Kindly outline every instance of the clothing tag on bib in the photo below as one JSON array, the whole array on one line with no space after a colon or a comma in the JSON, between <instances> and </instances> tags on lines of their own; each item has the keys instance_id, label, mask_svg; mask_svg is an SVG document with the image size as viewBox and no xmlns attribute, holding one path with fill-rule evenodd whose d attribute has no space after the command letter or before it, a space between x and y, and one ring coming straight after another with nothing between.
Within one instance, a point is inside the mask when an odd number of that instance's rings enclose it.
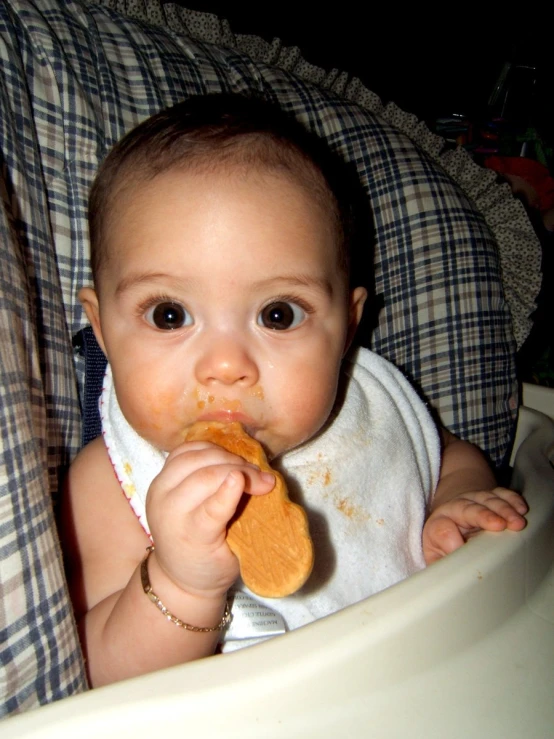
<instances>
[{"instance_id":1,"label":"clothing tag on bib","mask_svg":"<svg viewBox=\"0 0 554 739\"><path fill-rule=\"evenodd\" d=\"M225 645L223 651L230 651L274 636L286 633L286 627L283 617L277 612L258 602L252 597L241 591L234 591L231 611L232 615L232 620L224 635ZM228 642L238 642L232 645Z\"/></svg>"}]
</instances>

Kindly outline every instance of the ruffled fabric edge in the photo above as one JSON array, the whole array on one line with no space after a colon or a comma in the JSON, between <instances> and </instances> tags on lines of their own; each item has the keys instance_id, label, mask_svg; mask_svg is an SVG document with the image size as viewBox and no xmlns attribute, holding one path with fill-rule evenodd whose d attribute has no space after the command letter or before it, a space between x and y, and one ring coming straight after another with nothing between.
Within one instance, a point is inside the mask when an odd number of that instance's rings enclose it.
<instances>
[{"instance_id":1,"label":"ruffled fabric edge","mask_svg":"<svg viewBox=\"0 0 554 739\"><path fill-rule=\"evenodd\" d=\"M496 173L475 163L467 151L462 148L448 149L444 139L431 131L425 123L392 102L385 104L357 78L337 69L327 71L305 60L299 48L284 45L278 37L269 42L255 35L235 34L227 20L210 13L188 9L174 3L163 3L158 0L86 0L86 5L103 5L132 18L163 27L180 36L189 36L197 41L220 45L247 55L255 62L280 68L304 81L359 106L393 126L408 137L453 179L482 215L497 243L505 297L512 319L514 337L519 350L533 326L532 315L541 286L541 244L521 202L514 197L508 184L498 183Z\"/></svg>"}]
</instances>

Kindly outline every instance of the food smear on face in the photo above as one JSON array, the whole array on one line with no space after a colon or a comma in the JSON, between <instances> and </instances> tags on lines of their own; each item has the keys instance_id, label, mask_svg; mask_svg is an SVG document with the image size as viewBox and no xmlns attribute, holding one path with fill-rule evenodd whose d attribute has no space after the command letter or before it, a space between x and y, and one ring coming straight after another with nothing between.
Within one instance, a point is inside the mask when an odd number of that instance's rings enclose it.
<instances>
[{"instance_id":1,"label":"food smear on face","mask_svg":"<svg viewBox=\"0 0 554 739\"><path fill-rule=\"evenodd\" d=\"M253 397L260 400L264 400L264 393L263 389L260 385L256 385L251 389L250 394Z\"/></svg>"},{"instance_id":2,"label":"food smear on face","mask_svg":"<svg viewBox=\"0 0 554 739\"><path fill-rule=\"evenodd\" d=\"M219 410L230 413L238 412L242 410L242 403L240 399L230 399L223 396L218 399L211 393L198 387L194 390L194 396L196 399L196 406L198 410L203 410L208 406L213 406L212 410ZM250 391L253 396L258 398L263 399L263 389L259 386L257 386Z\"/></svg>"}]
</instances>

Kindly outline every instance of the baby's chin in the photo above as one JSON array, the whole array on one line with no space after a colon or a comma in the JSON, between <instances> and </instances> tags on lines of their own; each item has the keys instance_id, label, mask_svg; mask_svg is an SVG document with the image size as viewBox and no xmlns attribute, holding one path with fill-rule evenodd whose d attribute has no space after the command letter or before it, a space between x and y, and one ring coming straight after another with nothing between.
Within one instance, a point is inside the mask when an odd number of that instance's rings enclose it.
<instances>
[{"instance_id":1,"label":"baby's chin","mask_svg":"<svg viewBox=\"0 0 554 739\"><path fill-rule=\"evenodd\" d=\"M260 443L269 461L277 460L288 452L293 450L305 444L318 434L325 423L320 423L313 429L304 429L302 434L283 432L271 429L249 427L248 424L243 424L244 430ZM160 439L160 434L149 434L143 437L151 444L161 452L169 454L184 443L187 429L190 425L186 425L181 429Z\"/></svg>"},{"instance_id":2,"label":"baby's chin","mask_svg":"<svg viewBox=\"0 0 554 739\"><path fill-rule=\"evenodd\" d=\"M317 436L325 425L324 422L314 430L308 431L301 436L281 437L277 437L273 439L264 440L263 438L257 438L263 447L269 462L276 461L289 452L295 450L300 447L309 442L316 436Z\"/></svg>"}]
</instances>

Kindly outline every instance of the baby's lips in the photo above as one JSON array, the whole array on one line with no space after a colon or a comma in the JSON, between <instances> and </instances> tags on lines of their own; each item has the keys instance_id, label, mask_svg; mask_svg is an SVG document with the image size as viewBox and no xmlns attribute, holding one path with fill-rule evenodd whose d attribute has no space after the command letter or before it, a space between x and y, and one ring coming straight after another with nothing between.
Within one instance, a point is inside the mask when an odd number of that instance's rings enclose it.
<instances>
[{"instance_id":1,"label":"baby's lips","mask_svg":"<svg viewBox=\"0 0 554 739\"><path fill-rule=\"evenodd\" d=\"M227 424L238 422L244 427L255 427L255 423L254 419L244 412L235 410L228 410L224 409L211 410L208 412L201 414L197 419L198 422L217 422Z\"/></svg>"},{"instance_id":2,"label":"baby's lips","mask_svg":"<svg viewBox=\"0 0 554 739\"><path fill-rule=\"evenodd\" d=\"M186 426L183 430L183 440L186 440L189 432L194 426L198 425L215 423L227 426L238 424L246 434L256 440L261 427L260 424L250 416L243 412L219 410L212 410L199 416L196 421Z\"/></svg>"}]
</instances>

